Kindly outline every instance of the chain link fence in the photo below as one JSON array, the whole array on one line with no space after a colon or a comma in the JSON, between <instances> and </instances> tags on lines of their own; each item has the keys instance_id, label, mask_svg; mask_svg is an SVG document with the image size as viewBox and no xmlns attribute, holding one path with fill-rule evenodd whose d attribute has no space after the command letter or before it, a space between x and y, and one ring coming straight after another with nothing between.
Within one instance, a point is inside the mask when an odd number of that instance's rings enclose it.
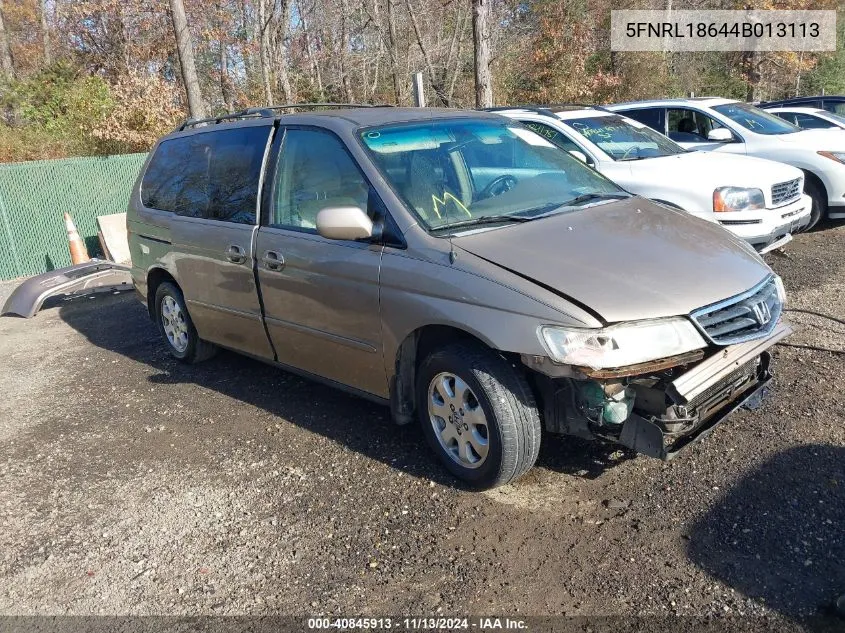
<instances>
[{"instance_id":1,"label":"chain link fence","mask_svg":"<svg viewBox=\"0 0 845 633\"><path fill-rule=\"evenodd\" d=\"M132 187L146 157L144 153L117 156L85 157L0 165L0 280L34 275L71 264L63 216L64 211L70 213L91 256L101 254L97 233L96 216L125 212Z\"/></svg>"}]
</instances>

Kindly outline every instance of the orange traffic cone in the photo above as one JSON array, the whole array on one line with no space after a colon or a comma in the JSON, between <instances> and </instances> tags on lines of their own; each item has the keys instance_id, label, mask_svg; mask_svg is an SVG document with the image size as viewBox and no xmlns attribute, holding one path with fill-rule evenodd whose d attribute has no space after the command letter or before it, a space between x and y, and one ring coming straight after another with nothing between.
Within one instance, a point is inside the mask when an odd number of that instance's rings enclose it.
<instances>
[{"instance_id":1,"label":"orange traffic cone","mask_svg":"<svg viewBox=\"0 0 845 633\"><path fill-rule=\"evenodd\" d=\"M70 254L73 265L88 262L90 258L84 243L80 236L70 215L65 211L64 219L68 236Z\"/></svg>"}]
</instances>

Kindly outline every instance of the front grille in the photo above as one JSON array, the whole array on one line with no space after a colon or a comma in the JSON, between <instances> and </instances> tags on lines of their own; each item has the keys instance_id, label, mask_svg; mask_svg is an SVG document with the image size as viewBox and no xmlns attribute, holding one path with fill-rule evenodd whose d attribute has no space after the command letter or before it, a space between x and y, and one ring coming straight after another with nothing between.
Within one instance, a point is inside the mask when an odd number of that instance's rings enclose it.
<instances>
[{"instance_id":1,"label":"front grille","mask_svg":"<svg viewBox=\"0 0 845 633\"><path fill-rule=\"evenodd\" d=\"M766 336L774 329L781 315L783 307L775 277L770 277L761 284L747 292L722 302L696 310L691 315L694 322L705 335L714 343L720 345L728 345Z\"/></svg>"},{"instance_id":2,"label":"front grille","mask_svg":"<svg viewBox=\"0 0 845 633\"><path fill-rule=\"evenodd\" d=\"M772 202L773 206L780 206L798 199L801 193L801 178L791 180L773 185L771 191Z\"/></svg>"}]
</instances>

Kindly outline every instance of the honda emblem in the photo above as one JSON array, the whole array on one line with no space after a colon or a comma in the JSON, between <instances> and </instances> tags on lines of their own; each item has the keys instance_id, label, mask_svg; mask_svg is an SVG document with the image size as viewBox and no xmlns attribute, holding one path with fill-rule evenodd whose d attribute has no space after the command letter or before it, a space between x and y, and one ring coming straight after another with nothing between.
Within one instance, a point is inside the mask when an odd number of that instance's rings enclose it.
<instances>
[{"instance_id":1,"label":"honda emblem","mask_svg":"<svg viewBox=\"0 0 845 633\"><path fill-rule=\"evenodd\" d=\"M752 312L757 323L762 327L768 324L771 319L771 311L766 301L761 301L756 303L752 307Z\"/></svg>"}]
</instances>

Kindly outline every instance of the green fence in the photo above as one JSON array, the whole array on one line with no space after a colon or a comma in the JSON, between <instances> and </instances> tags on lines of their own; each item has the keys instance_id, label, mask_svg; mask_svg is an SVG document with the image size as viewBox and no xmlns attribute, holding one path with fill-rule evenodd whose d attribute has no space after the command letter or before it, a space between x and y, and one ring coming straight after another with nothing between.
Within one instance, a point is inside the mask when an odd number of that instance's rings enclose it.
<instances>
[{"instance_id":1,"label":"green fence","mask_svg":"<svg viewBox=\"0 0 845 633\"><path fill-rule=\"evenodd\" d=\"M100 254L96 222L96 216L125 212L131 189L147 154L132 154L119 156L87 157L0 165L0 280L32 275L71 265L67 238L62 213L70 213L92 256Z\"/></svg>"}]
</instances>

